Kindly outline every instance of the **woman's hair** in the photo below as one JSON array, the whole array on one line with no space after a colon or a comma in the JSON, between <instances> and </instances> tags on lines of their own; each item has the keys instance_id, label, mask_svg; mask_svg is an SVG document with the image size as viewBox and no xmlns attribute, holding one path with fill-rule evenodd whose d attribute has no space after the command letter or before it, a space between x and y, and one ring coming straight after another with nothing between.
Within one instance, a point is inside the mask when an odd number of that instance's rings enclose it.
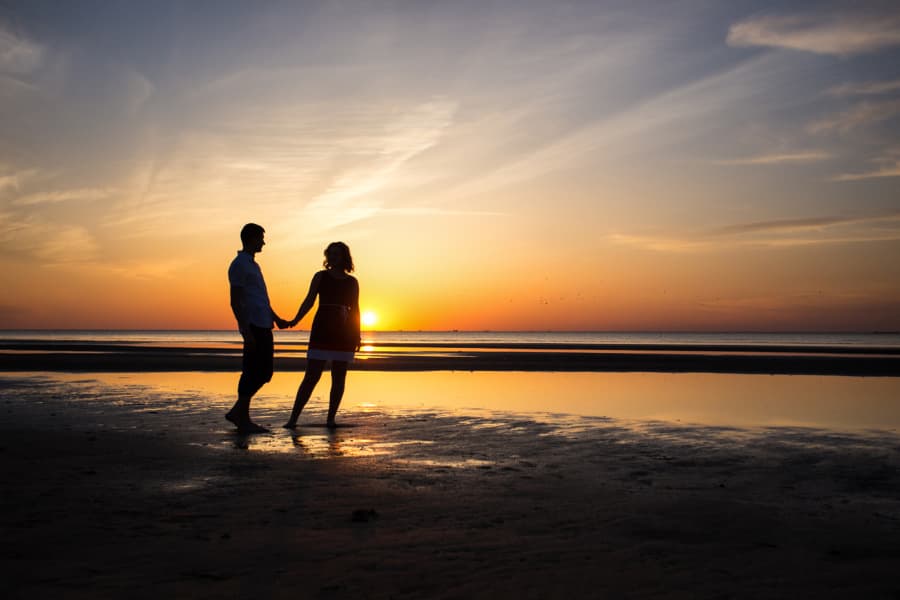
<instances>
[{"instance_id":1,"label":"woman's hair","mask_svg":"<svg viewBox=\"0 0 900 600\"><path fill-rule=\"evenodd\" d=\"M331 250L335 250L340 253L342 260L342 270L347 273L354 272L354 267L353 260L348 246L342 242L333 242L327 246L324 252L325 258L323 265L326 268L332 268L333 265L330 264L328 260L328 252Z\"/></svg>"}]
</instances>

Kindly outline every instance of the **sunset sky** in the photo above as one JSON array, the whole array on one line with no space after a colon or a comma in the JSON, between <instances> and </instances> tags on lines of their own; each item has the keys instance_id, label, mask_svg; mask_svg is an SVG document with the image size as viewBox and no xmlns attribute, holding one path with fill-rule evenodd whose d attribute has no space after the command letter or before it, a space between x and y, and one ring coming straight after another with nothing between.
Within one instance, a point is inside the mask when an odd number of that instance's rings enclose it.
<instances>
[{"instance_id":1,"label":"sunset sky","mask_svg":"<svg viewBox=\"0 0 900 600\"><path fill-rule=\"evenodd\" d=\"M82 2L28 1L0 4L0 278L0 328L232 328L226 269L240 245L238 231L248 220L264 225L268 244L259 256L276 312L293 317L329 241L344 240L354 253L364 309L375 312L381 329L606 330L900 330L900 6L897 2L589 1Z\"/></svg>"}]
</instances>

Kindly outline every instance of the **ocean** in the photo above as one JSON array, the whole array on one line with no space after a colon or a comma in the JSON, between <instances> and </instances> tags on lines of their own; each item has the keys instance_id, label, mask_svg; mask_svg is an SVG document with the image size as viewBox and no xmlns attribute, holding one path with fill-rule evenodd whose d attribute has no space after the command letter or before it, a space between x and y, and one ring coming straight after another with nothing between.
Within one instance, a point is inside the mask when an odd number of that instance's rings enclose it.
<instances>
[{"instance_id":1,"label":"ocean","mask_svg":"<svg viewBox=\"0 0 900 600\"><path fill-rule=\"evenodd\" d=\"M372 331L363 333L363 343L370 345L397 345L427 347L511 347L530 345L569 347L588 346L633 346L637 348L647 346L674 346L797 347L811 346L839 349L900 348L900 333L850 333L844 332L822 333L768 333L746 332L720 333L686 332L595 332L563 331L541 332L473 331ZM43 343L62 342L97 343L215 347L240 343L240 336L236 330L0 330L0 341L12 345L34 342ZM307 343L309 332L304 330L275 330L276 343L289 346Z\"/></svg>"}]
</instances>

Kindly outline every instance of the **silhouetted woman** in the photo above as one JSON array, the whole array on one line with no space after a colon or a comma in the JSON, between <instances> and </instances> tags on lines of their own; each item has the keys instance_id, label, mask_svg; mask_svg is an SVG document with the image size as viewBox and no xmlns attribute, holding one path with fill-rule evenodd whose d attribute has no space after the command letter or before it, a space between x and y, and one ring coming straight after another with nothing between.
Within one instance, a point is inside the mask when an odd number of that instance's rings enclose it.
<instances>
[{"instance_id":1,"label":"silhouetted woman","mask_svg":"<svg viewBox=\"0 0 900 600\"><path fill-rule=\"evenodd\" d=\"M359 288L357 280L349 274L355 269L348 246L342 242L332 242L325 250L324 270L317 272L313 277L307 294L290 326L296 325L312 308L318 295L319 304L313 322L309 339L306 372L298 390L290 418L284 428L294 428L301 412L308 401L328 361L332 363L332 382L327 420L327 427L335 427L335 417L343 395L348 367L360 345L360 325Z\"/></svg>"}]
</instances>

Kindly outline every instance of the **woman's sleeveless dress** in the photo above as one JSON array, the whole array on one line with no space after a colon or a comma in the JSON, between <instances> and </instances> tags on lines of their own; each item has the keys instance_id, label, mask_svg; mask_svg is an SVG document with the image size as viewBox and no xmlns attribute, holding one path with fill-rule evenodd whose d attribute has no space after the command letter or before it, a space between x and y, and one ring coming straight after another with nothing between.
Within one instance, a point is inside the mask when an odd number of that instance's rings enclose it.
<instances>
[{"instance_id":1,"label":"woman's sleeveless dress","mask_svg":"<svg viewBox=\"0 0 900 600\"><path fill-rule=\"evenodd\" d=\"M318 308L314 318L310 334L307 357L315 360L352 361L360 338L359 304L358 300L359 292L357 280L351 276L344 278L336 278L322 271L318 288Z\"/></svg>"}]
</instances>

